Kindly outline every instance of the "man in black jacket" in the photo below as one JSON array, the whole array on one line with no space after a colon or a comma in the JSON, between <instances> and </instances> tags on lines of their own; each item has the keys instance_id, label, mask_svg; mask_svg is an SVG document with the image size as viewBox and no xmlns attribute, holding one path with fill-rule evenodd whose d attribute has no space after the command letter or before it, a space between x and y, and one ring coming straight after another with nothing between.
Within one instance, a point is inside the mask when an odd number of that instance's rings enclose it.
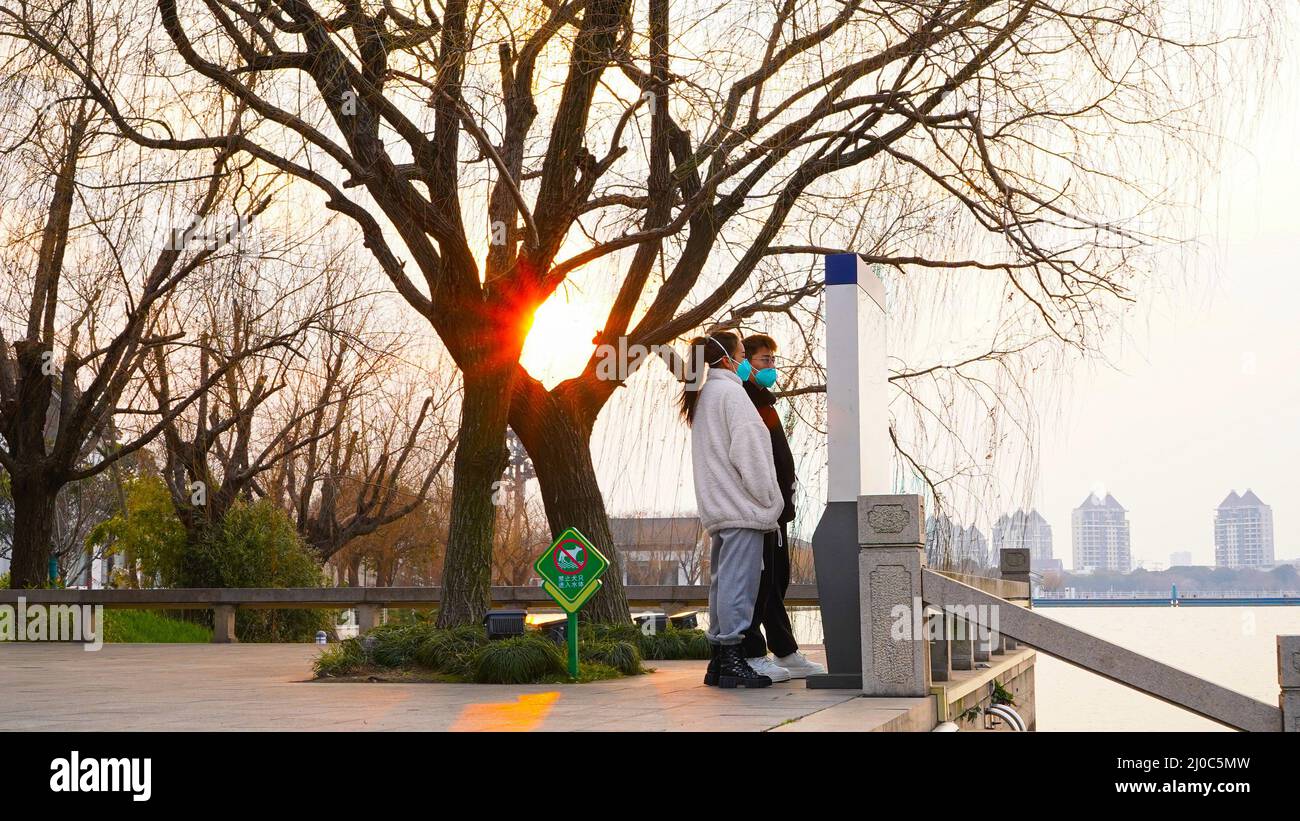
<instances>
[{"instance_id":1,"label":"man in black jacket","mask_svg":"<svg viewBox=\"0 0 1300 821\"><path fill-rule=\"evenodd\" d=\"M749 664L755 671L777 682L825 672L825 667L806 658L799 650L784 602L790 579L790 559L788 539L788 524L794 517L795 462L781 420L774 407L776 398L769 389L776 380L776 342L767 334L754 334L744 339L745 355L751 366L751 373L744 386L770 433L777 477L784 500L784 508L779 518L779 530L765 534L763 568L753 619L743 634L742 648ZM769 648L776 659L768 657Z\"/></svg>"}]
</instances>

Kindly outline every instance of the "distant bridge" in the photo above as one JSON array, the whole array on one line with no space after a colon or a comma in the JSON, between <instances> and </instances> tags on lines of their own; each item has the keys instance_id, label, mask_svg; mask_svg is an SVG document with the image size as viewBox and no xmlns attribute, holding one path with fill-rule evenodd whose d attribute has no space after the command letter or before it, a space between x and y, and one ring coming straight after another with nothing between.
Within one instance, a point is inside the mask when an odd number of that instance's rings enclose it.
<instances>
[{"instance_id":1,"label":"distant bridge","mask_svg":"<svg viewBox=\"0 0 1300 821\"><path fill-rule=\"evenodd\" d=\"M1058 592L1039 593L1032 599L1033 607L1177 607L1186 606L1207 607L1274 606L1300 606L1300 591L1202 591L1180 594L1175 585L1169 592L1135 592L1077 593L1070 595Z\"/></svg>"}]
</instances>

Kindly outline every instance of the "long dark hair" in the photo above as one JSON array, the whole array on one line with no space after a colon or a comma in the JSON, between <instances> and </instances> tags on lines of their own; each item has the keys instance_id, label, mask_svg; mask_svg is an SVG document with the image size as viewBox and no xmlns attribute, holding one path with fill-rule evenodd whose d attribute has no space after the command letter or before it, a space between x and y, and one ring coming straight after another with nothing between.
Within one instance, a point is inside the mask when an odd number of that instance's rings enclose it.
<instances>
[{"instance_id":1,"label":"long dark hair","mask_svg":"<svg viewBox=\"0 0 1300 821\"><path fill-rule=\"evenodd\" d=\"M740 346L740 336L728 331L720 331L709 335L696 337L690 341L686 361L686 377L681 403L681 412L688 426L693 423L699 390L702 386L703 373L696 372L697 363L704 363L711 367L721 367L724 360L732 356Z\"/></svg>"}]
</instances>

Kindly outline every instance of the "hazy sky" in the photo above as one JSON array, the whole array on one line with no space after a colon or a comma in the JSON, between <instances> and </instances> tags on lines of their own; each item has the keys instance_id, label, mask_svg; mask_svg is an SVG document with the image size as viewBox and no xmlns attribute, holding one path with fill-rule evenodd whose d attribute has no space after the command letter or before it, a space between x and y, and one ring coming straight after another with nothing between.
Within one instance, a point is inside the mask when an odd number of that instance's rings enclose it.
<instances>
[{"instance_id":1,"label":"hazy sky","mask_svg":"<svg viewBox=\"0 0 1300 821\"><path fill-rule=\"evenodd\" d=\"M1213 563L1213 510L1230 491L1251 488L1273 509L1277 557L1300 558L1300 483L1295 476L1300 460L1300 270L1300 160L1297 155L1300 115L1294 90L1300 83L1300 59L1286 54L1258 119L1243 125L1242 145L1228 151L1221 178L1206 192L1202 252L1188 262L1188 285L1174 292L1145 298L1129 325L1130 338L1116 360L1121 370L1078 371L1069 388L1061 418L1045 421L1040 489L1041 509L1053 527L1056 555L1071 564L1070 513L1094 486L1103 486L1130 510L1134 559L1166 563L1174 550L1190 550L1196 563Z\"/></svg>"}]
</instances>

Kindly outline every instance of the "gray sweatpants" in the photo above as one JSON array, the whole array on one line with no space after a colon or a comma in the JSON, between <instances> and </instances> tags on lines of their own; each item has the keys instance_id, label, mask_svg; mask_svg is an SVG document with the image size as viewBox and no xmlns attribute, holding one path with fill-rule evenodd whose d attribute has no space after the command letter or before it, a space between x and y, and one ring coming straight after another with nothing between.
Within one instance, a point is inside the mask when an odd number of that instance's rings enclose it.
<instances>
[{"instance_id":1,"label":"gray sweatpants","mask_svg":"<svg viewBox=\"0 0 1300 821\"><path fill-rule=\"evenodd\" d=\"M723 645L741 644L743 632L752 621L761 577L763 556L763 532L758 530L734 528L719 530L713 534L711 542L711 578L709 596L709 625L707 636L711 643Z\"/></svg>"}]
</instances>

